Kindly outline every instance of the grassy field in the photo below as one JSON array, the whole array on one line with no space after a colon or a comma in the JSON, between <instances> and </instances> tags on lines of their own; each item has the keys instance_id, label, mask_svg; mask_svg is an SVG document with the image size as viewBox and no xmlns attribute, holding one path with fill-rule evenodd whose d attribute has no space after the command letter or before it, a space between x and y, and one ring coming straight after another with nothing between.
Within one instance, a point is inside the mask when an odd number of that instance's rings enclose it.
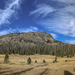
<instances>
[{"instance_id":1,"label":"grassy field","mask_svg":"<svg viewBox=\"0 0 75 75\"><path fill-rule=\"evenodd\" d=\"M59 57L57 58L57 62L55 63L53 63L53 61L55 58L55 56L47 55L22 55L14 54L16 55L11 54L10 56L9 54L9 61L11 61L7 64L5 64L3 63L4 59L4 56L6 55L0 55L0 75L75 75L75 57L71 58L63 57L64 58ZM27 63L27 59L30 57L32 61L32 62L29 66ZM43 63L44 58L46 61L46 63ZM35 63L35 60L37 60L37 63ZM67 62L64 61L67 60Z\"/></svg>"}]
</instances>

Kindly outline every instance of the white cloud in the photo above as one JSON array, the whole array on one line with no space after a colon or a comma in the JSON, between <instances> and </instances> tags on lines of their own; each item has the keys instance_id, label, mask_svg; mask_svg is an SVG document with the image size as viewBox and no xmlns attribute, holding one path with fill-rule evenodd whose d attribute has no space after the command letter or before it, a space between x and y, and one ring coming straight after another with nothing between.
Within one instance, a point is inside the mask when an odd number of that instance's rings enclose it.
<instances>
[{"instance_id":1,"label":"white cloud","mask_svg":"<svg viewBox=\"0 0 75 75\"><path fill-rule=\"evenodd\" d=\"M70 11L69 9L72 9L72 7L67 7L69 8L65 8L60 10L55 14L55 18L51 19L46 19L48 20L41 21L42 26L43 25L48 29L50 30L48 31L53 31L59 33L73 37L75 37L75 17L65 12L70 12L70 13L73 12L72 14L74 15L75 15L75 14L73 14L75 12L72 11L75 11L75 10L71 10L71 12Z\"/></svg>"},{"instance_id":2,"label":"white cloud","mask_svg":"<svg viewBox=\"0 0 75 75\"><path fill-rule=\"evenodd\" d=\"M0 31L0 36L3 35L11 33L20 32L20 33L23 32L31 32L29 31L33 32L37 32L38 30L38 28L37 27L33 27L33 26L29 28L22 28L10 29L12 28Z\"/></svg>"},{"instance_id":3,"label":"white cloud","mask_svg":"<svg viewBox=\"0 0 75 75\"><path fill-rule=\"evenodd\" d=\"M20 28L22 29L17 28L17 31L20 32L31 32L29 31L34 32L38 31L38 29L39 28L31 26L30 28Z\"/></svg>"},{"instance_id":4,"label":"white cloud","mask_svg":"<svg viewBox=\"0 0 75 75\"><path fill-rule=\"evenodd\" d=\"M50 33L53 37L55 40L58 36L56 34L52 33Z\"/></svg>"},{"instance_id":5,"label":"white cloud","mask_svg":"<svg viewBox=\"0 0 75 75\"><path fill-rule=\"evenodd\" d=\"M66 3L75 3L75 0L52 0L54 1L58 1Z\"/></svg>"},{"instance_id":6,"label":"white cloud","mask_svg":"<svg viewBox=\"0 0 75 75\"><path fill-rule=\"evenodd\" d=\"M21 0L11 0L10 2L8 1L5 6L5 9L1 10L3 9L0 9L0 25L4 24L5 23L10 23L10 18L15 14L16 10L18 10L20 8L20 4Z\"/></svg>"},{"instance_id":7,"label":"white cloud","mask_svg":"<svg viewBox=\"0 0 75 75\"><path fill-rule=\"evenodd\" d=\"M55 9L48 5L44 4L39 4L38 6L37 4L37 9L31 12L30 11L30 15L34 15L34 13L36 18L41 17L39 16L45 17L50 13L56 11Z\"/></svg>"},{"instance_id":8,"label":"white cloud","mask_svg":"<svg viewBox=\"0 0 75 75\"><path fill-rule=\"evenodd\" d=\"M72 44L75 44L75 40L66 40L65 42Z\"/></svg>"},{"instance_id":9,"label":"white cloud","mask_svg":"<svg viewBox=\"0 0 75 75\"><path fill-rule=\"evenodd\" d=\"M31 26L30 28L35 31L38 31L38 28L36 27Z\"/></svg>"},{"instance_id":10,"label":"white cloud","mask_svg":"<svg viewBox=\"0 0 75 75\"><path fill-rule=\"evenodd\" d=\"M61 17L60 16L52 20L44 20L38 23L42 23L39 25L45 25L43 26L49 30L49 31L53 31L59 33L73 37L75 37L75 19L73 17L69 16L63 17L65 16Z\"/></svg>"},{"instance_id":11,"label":"white cloud","mask_svg":"<svg viewBox=\"0 0 75 75\"><path fill-rule=\"evenodd\" d=\"M34 10L30 13L31 15L34 14L38 17L39 17L39 21L38 19L37 23L43 26L49 30L50 31L56 32L62 34L73 37L75 37L75 3L74 5L75 1L75 0L47 0L47 3L42 1L43 0L41 0L42 4L40 4L40 6L36 9ZM58 5L61 5L59 4L61 2L65 3L66 5L66 6L61 8L58 6L58 8L56 8L51 5L50 4L51 1L60 1L55 3L57 3L58 3ZM40 19L40 17L42 14L45 18ZM41 5L44 3L46 5ZM56 7L57 4L55 4ZM48 7L48 11L47 9ZM63 4L62 5L63 7Z\"/></svg>"},{"instance_id":12,"label":"white cloud","mask_svg":"<svg viewBox=\"0 0 75 75\"><path fill-rule=\"evenodd\" d=\"M0 31L0 36L3 35L15 32L17 30L13 29L8 29Z\"/></svg>"}]
</instances>

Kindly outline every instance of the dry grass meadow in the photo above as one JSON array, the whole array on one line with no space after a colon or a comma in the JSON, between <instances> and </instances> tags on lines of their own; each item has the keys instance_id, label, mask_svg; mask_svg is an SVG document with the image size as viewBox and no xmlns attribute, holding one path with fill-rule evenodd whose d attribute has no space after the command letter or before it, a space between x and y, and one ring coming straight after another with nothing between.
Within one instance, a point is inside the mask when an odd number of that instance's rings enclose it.
<instances>
[{"instance_id":1,"label":"dry grass meadow","mask_svg":"<svg viewBox=\"0 0 75 75\"><path fill-rule=\"evenodd\" d=\"M3 63L4 59L4 56L6 55L0 55L0 75L75 75L75 57L71 58L63 57L64 58L58 57L57 60L58 62L57 63L53 63L53 61L55 58L55 56L47 55L22 55L14 54L16 55L11 54L10 56L9 54L9 61L11 61L7 64L5 64ZM29 66L27 63L27 59L30 57L32 61L32 62ZM43 63L44 58L46 61L46 63ZM37 60L37 63L35 63L35 60ZM68 60L66 63L65 60Z\"/></svg>"}]
</instances>

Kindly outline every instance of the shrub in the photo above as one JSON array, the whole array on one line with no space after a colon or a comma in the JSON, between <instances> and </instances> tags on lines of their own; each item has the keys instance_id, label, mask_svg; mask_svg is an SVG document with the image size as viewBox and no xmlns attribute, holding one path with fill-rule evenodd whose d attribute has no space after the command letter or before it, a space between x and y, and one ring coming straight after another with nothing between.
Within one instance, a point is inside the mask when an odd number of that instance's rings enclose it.
<instances>
[{"instance_id":1,"label":"shrub","mask_svg":"<svg viewBox=\"0 0 75 75\"><path fill-rule=\"evenodd\" d=\"M67 60L64 61L67 62Z\"/></svg>"},{"instance_id":2,"label":"shrub","mask_svg":"<svg viewBox=\"0 0 75 75\"><path fill-rule=\"evenodd\" d=\"M29 56L28 61L27 59L28 64L31 64L31 58Z\"/></svg>"},{"instance_id":3,"label":"shrub","mask_svg":"<svg viewBox=\"0 0 75 75\"><path fill-rule=\"evenodd\" d=\"M35 63L37 63L37 60L35 60Z\"/></svg>"},{"instance_id":4,"label":"shrub","mask_svg":"<svg viewBox=\"0 0 75 75\"><path fill-rule=\"evenodd\" d=\"M57 62L57 56L56 56L54 61L53 62L53 63Z\"/></svg>"},{"instance_id":5,"label":"shrub","mask_svg":"<svg viewBox=\"0 0 75 75\"><path fill-rule=\"evenodd\" d=\"M55 60L52 62L55 63Z\"/></svg>"},{"instance_id":6,"label":"shrub","mask_svg":"<svg viewBox=\"0 0 75 75\"><path fill-rule=\"evenodd\" d=\"M55 62L57 62L57 57L55 57Z\"/></svg>"},{"instance_id":7,"label":"shrub","mask_svg":"<svg viewBox=\"0 0 75 75\"><path fill-rule=\"evenodd\" d=\"M8 53L5 54L4 63L8 63L9 61L9 57Z\"/></svg>"},{"instance_id":8,"label":"shrub","mask_svg":"<svg viewBox=\"0 0 75 75\"><path fill-rule=\"evenodd\" d=\"M44 61L43 59L43 63L46 63L45 59Z\"/></svg>"}]
</instances>

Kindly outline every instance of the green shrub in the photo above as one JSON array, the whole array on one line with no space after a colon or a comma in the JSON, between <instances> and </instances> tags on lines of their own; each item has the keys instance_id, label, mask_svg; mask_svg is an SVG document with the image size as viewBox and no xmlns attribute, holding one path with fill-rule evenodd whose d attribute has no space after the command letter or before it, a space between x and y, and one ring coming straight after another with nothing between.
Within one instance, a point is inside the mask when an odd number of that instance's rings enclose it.
<instances>
[{"instance_id":1,"label":"green shrub","mask_svg":"<svg viewBox=\"0 0 75 75\"><path fill-rule=\"evenodd\" d=\"M9 57L8 53L6 53L4 59L4 63L8 63L9 61Z\"/></svg>"},{"instance_id":2,"label":"green shrub","mask_svg":"<svg viewBox=\"0 0 75 75\"><path fill-rule=\"evenodd\" d=\"M57 62L57 56L56 56L54 61L53 62L53 63Z\"/></svg>"},{"instance_id":3,"label":"green shrub","mask_svg":"<svg viewBox=\"0 0 75 75\"><path fill-rule=\"evenodd\" d=\"M35 63L37 63L37 60L35 60Z\"/></svg>"},{"instance_id":4,"label":"green shrub","mask_svg":"<svg viewBox=\"0 0 75 75\"><path fill-rule=\"evenodd\" d=\"M46 63L45 59L44 61L43 59L43 63Z\"/></svg>"},{"instance_id":5,"label":"green shrub","mask_svg":"<svg viewBox=\"0 0 75 75\"><path fill-rule=\"evenodd\" d=\"M55 60L52 62L55 63Z\"/></svg>"},{"instance_id":6,"label":"green shrub","mask_svg":"<svg viewBox=\"0 0 75 75\"><path fill-rule=\"evenodd\" d=\"M67 62L67 60L64 61Z\"/></svg>"},{"instance_id":7,"label":"green shrub","mask_svg":"<svg viewBox=\"0 0 75 75\"><path fill-rule=\"evenodd\" d=\"M55 57L55 62L57 62L57 57Z\"/></svg>"},{"instance_id":8,"label":"green shrub","mask_svg":"<svg viewBox=\"0 0 75 75\"><path fill-rule=\"evenodd\" d=\"M28 61L27 59L28 64L31 64L31 58L29 56Z\"/></svg>"}]
</instances>

